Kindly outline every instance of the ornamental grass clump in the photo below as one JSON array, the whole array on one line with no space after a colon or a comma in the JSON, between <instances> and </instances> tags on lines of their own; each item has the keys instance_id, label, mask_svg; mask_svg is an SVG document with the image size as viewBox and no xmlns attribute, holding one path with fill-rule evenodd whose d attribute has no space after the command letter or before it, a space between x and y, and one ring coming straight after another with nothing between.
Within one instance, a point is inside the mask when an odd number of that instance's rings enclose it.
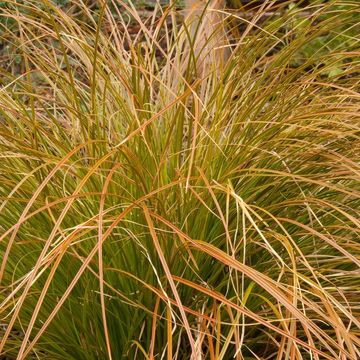
<instances>
[{"instance_id":1,"label":"ornamental grass clump","mask_svg":"<svg viewBox=\"0 0 360 360\"><path fill-rule=\"evenodd\" d=\"M304 7L267 1L248 14L219 10L223 22L213 32L226 30L218 47L197 28L207 16L195 18L196 24L183 23L173 3L166 7L155 6L153 16L145 20L131 3L117 1L57 4L48 0L8 0L0 9L1 45L0 134L0 353L3 359L62 359L85 360L112 359L359 359L360 355L360 212L359 29L360 5L356 0L314 1ZM225 61L209 61L219 49L227 49Z\"/></svg>"}]
</instances>

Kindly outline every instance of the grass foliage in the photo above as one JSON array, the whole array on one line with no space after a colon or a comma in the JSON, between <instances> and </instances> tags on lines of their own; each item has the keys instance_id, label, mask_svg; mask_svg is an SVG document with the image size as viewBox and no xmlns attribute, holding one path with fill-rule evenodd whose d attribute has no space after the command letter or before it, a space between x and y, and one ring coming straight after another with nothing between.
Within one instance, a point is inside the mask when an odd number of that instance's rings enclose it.
<instances>
[{"instance_id":1,"label":"grass foliage","mask_svg":"<svg viewBox=\"0 0 360 360\"><path fill-rule=\"evenodd\" d=\"M304 9L284 3L269 15L273 1L267 1L246 17L226 12L230 57L225 64L213 60L215 50L193 24L178 26L180 20L173 6L154 9L154 17L144 21L130 3L98 1L95 8L77 0L72 7L60 7L48 0L8 1L1 9L2 25L10 21L14 26L1 28L2 56L0 100L0 285L0 353L7 359L64 359L83 360L112 359L360 359L360 332L360 212L359 31L360 4L356 0L312 1ZM203 48L196 47L197 39L202 38Z\"/></svg>"}]
</instances>

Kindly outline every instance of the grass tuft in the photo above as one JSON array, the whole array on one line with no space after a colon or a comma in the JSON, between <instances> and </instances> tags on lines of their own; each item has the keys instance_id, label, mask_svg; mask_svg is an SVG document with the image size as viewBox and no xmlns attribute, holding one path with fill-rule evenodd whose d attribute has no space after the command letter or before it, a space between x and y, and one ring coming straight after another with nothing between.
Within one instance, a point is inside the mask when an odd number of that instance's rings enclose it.
<instances>
[{"instance_id":1,"label":"grass tuft","mask_svg":"<svg viewBox=\"0 0 360 360\"><path fill-rule=\"evenodd\" d=\"M1 74L0 105L0 355L5 359L211 359L360 359L360 220L360 146L359 45L360 3L348 0L312 1L301 8L287 1L275 6L270 0L246 13L204 7L202 17L183 21L173 3L164 7L156 5L150 17L144 18L132 3L117 1L68 1L60 4L49 0L7 0L0 10ZM212 10L221 21L218 27L207 21Z\"/></svg>"}]
</instances>

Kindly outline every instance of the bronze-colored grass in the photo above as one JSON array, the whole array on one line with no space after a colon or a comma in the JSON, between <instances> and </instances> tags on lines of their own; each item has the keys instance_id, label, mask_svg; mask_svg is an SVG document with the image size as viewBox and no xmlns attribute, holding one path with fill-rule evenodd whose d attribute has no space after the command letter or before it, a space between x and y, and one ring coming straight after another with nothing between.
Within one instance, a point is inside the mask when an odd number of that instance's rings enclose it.
<instances>
[{"instance_id":1,"label":"bronze-colored grass","mask_svg":"<svg viewBox=\"0 0 360 360\"><path fill-rule=\"evenodd\" d=\"M145 20L133 3L118 1L72 2L64 5L48 0L7 0L1 8L0 175L0 359L168 359L238 359L328 359L357 360L360 356L360 242L360 127L359 114L360 56L359 45L360 3L351 0L313 1L307 6L265 1L247 13L203 6L197 19L182 19L174 1L163 7L157 4L151 17ZM210 64L209 59L216 58L220 48L228 55ZM223 19L217 28L205 22L212 18Z\"/></svg>"}]
</instances>

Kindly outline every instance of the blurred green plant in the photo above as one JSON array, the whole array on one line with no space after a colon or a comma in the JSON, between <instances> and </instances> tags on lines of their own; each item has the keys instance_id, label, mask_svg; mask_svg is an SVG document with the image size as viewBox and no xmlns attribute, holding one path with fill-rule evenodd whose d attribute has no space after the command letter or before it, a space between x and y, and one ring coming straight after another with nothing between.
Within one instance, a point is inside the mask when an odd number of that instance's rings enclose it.
<instances>
[{"instance_id":1,"label":"blurred green plant","mask_svg":"<svg viewBox=\"0 0 360 360\"><path fill-rule=\"evenodd\" d=\"M358 49L358 35L360 32L359 11L353 8L353 1L339 3L335 1L327 1L327 2L316 4L320 7L323 7L327 9L326 13L320 12L319 16L314 16L310 18L302 16L303 11L294 3L289 4L289 9L294 12L294 22L288 29L295 29L295 36L301 37L303 28L308 26L312 23L320 21L324 24L333 21L334 16L337 16L341 21L338 26L329 31L325 25L323 34L318 34L313 38L311 38L297 54L294 60L294 66L298 66L306 61L306 59L313 58L316 60L316 66L320 66L324 67L323 73L329 77L336 76L342 74L345 63L353 60L360 57L352 55L349 59L336 54L346 48L350 54L352 50L356 52Z\"/></svg>"}]
</instances>

